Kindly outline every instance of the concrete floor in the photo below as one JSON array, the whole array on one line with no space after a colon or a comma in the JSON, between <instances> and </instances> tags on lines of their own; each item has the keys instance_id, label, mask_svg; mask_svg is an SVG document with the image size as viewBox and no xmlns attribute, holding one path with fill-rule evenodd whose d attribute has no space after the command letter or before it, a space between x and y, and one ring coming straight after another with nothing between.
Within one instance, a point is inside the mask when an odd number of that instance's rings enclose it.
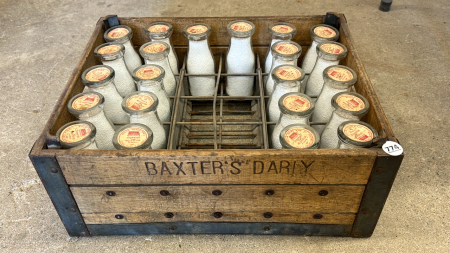
<instances>
[{"instance_id":1,"label":"concrete floor","mask_svg":"<svg viewBox=\"0 0 450 253\"><path fill-rule=\"evenodd\" d=\"M391 12L385 13L378 11L379 0L304 0L268 1L234 0L218 5L210 0L174 1L54 1L22 1L0 0L0 49L1 55L0 74L1 100L0 123L0 166L2 176L0 180L0 252L98 252L111 251L126 252L171 251L194 252L392 252L448 252L450 245L450 160L449 156L450 88L450 6L447 1L395 0ZM278 236L200 235L126 236L116 237L72 238L68 236L27 155L32 145L42 130L98 19L108 14L123 16L247 16L323 14L328 11L345 13L360 56L396 135L405 149L405 158L373 236L367 239Z\"/></svg>"}]
</instances>

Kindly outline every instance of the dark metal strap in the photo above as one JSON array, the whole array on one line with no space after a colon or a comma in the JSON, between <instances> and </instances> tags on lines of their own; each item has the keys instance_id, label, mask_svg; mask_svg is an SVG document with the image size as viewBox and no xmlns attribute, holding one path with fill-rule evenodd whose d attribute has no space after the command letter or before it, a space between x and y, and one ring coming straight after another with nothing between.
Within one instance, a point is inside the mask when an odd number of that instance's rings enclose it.
<instances>
[{"instance_id":1,"label":"dark metal strap","mask_svg":"<svg viewBox=\"0 0 450 253\"><path fill-rule=\"evenodd\" d=\"M90 235L75 201L67 184L55 157L51 157L29 156L45 188L69 235L74 236L86 236Z\"/></svg>"},{"instance_id":2,"label":"dark metal strap","mask_svg":"<svg viewBox=\"0 0 450 253\"><path fill-rule=\"evenodd\" d=\"M390 191L403 158L403 155L399 156L390 156L386 154L380 154L377 159L373 168L367 185L361 202L359 210L356 216L352 232L352 237L369 237L372 235Z\"/></svg>"},{"instance_id":3,"label":"dark metal strap","mask_svg":"<svg viewBox=\"0 0 450 253\"><path fill-rule=\"evenodd\" d=\"M124 224L87 225L95 236L114 235L133 235L156 234L252 234L275 235L293 235L338 236L349 236L352 225L338 225L316 224L303 224L281 223L242 223L236 222L232 223L228 222L218 223L204 222L165 222L163 223Z\"/></svg>"}]
</instances>

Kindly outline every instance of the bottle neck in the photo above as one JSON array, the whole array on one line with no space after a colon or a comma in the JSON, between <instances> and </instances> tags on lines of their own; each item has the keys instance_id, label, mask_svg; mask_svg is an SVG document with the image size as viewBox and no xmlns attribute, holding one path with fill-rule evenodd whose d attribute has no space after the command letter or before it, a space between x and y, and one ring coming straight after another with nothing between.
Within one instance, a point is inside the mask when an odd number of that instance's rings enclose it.
<instances>
[{"instance_id":1,"label":"bottle neck","mask_svg":"<svg viewBox=\"0 0 450 253\"><path fill-rule=\"evenodd\" d=\"M308 120L308 119L310 115L301 115L303 116L292 115L281 113L280 119L279 120L279 124L284 127L294 123L293 122L291 121L296 121L295 123L302 124L307 124Z\"/></svg>"},{"instance_id":2,"label":"bottle neck","mask_svg":"<svg viewBox=\"0 0 450 253\"><path fill-rule=\"evenodd\" d=\"M296 92L300 92L301 82L299 81L283 81L279 82L275 81L275 85L274 92L279 91Z\"/></svg>"},{"instance_id":3,"label":"bottle neck","mask_svg":"<svg viewBox=\"0 0 450 253\"><path fill-rule=\"evenodd\" d=\"M325 59L319 55L318 56L316 65L320 63L321 64L326 64L327 66L338 65L340 60L336 59L330 60L329 59Z\"/></svg>"},{"instance_id":4,"label":"bottle neck","mask_svg":"<svg viewBox=\"0 0 450 253\"><path fill-rule=\"evenodd\" d=\"M271 36L272 40L283 41L292 40L292 34L287 34L283 35L276 33L272 33Z\"/></svg>"},{"instance_id":5,"label":"bottle neck","mask_svg":"<svg viewBox=\"0 0 450 253\"><path fill-rule=\"evenodd\" d=\"M345 142L341 140L339 142L339 148L342 149L350 149L363 148L366 146L359 146L350 144Z\"/></svg>"},{"instance_id":6,"label":"bottle neck","mask_svg":"<svg viewBox=\"0 0 450 253\"><path fill-rule=\"evenodd\" d=\"M113 81L115 79L111 79L111 80L100 85L89 85L88 87L89 91L93 91L96 92L100 91L105 90L110 90L112 88L116 89L115 85ZM98 92L100 93L102 92Z\"/></svg>"},{"instance_id":7,"label":"bottle neck","mask_svg":"<svg viewBox=\"0 0 450 253\"><path fill-rule=\"evenodd\" d=\"M167 57L163 56L164 57L152 58L145 58L145 64L153 64L158 65L164 68L165 69L167 69L168 65L168 61ZM167 72L166 73L167 75Z\"/></svg>"},{"instance_id":8,"label":"bottle neck","mask_svg":"<svg viewBox=\"0 0 450 253\"><path fill-rule=\"evenodd\" d=\"M288 65L295 65L296 67L296 63L298 58L296 57L290 57L280 56L279 54L275 54L273 57L274 61L274 67L281 65L287 64Z\"/></svg>"},{"instance_id":9,"label":"bottle neck","mask_svg":"<svg viewBox=\"0 0 450 253\"><path fill-rule=\"evenodd\" d=\"M162 88L163 90L162 80L155 81L153 80L143 80L137 82L139 89L140 90L153 92L154 91L160 91Z\"/></svg>"},{"instance_id":10,"label":"bottle neck","mask_svg":"<svg viewBox=\"0 0 450 253\"><path fill-rule=\"evenodd\" d=\"M332 116L330 120L330 122L334 119L338 120L339 121L343 121L354 120L358 120L362 117L360 116L356 116L350 113L348 113L342 110L336 109L335 109Z\"/></svg>"},{"instance_id":11,"label":"bottle neck","mask_svg":"<svg viewBox=\"0 0 450 253\"><path fill-rule=\"evenodd\" d=\"M97 115L103 111L103 105L99 105L97 106L91 110L86 112L82 112L81 114L75 116L79 119L82 120L87 120L85 119L93 117Z\"/></svg>"},{"instance_id":12,"label":"bottle neck","mask_svg":"<svg viewBox=\"0 0 450 253\"><path fill-rule=\"evenodd\" d=\"M142 120L144 119L148 121L155 122L159 122L159 119L157 115L156 111L149 111L151 112L147 112L138 114L130 114L130 122L133 122L133 120Z\"/></svg>"},{"instance_id":13,"label":"bottle neck","mask_svg":"<svg viewBox=\"0 0 450 253\"><path fill-rule=\"evenodd\" d=\"M106 59L101 59L102 63L105 65L113 64L118 63L119 63L123 62L125 65L124 61L124 57L123 56L119 56L121 57Z\"/></svg>"},{"instance_id":14,"label":"bottle neck","mask_svg":"<svg viewBox=\"0 0 450 253\"><path fill-rule=\"evenodd\" d=\"M325 81L324 84L323 88L321 92L321 94L329 94L330 98L336 94L341 92L348 91L351 89L349 88L340 88L333 85L333 82L327 81Z\"/></svg>"},{"instance_id":15,"label":"bottle neck","mask_svg":"<svg viewBox=\"0 0 450 253\"><path fill-rule=\"evenodd\" d=\"M252 49L251 41L251 37L244 38L232 37L231 38L230 48L233 47L237 47L249 49Z\"/></svg>"},{"instance_id":16,"label":"bottle neck","mask_svg":"<svg viewBox=\"0 0 450 253\"><path fill-rule=\"evenodd\" d=\"M209 48L209 44L207 39L203 40L196 41L192 40L189 40L189 46L188 50L190 51L192 50L199 51L210 50Z\"/></svg>"}]
</instances>

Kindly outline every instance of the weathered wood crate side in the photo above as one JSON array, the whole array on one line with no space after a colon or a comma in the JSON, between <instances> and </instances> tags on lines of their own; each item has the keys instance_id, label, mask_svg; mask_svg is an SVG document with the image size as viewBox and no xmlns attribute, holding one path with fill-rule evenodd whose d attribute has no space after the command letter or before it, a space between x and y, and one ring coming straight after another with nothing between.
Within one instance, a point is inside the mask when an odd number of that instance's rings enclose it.
<instances>
[{"instance_id":1,"label":"weathered wood crate side","mask_svg":"<svg viewBox=\"0 0 450 253\"><path fill-rule=\"evenodd\" d=\"M103 43L103 19L100 19L88 44L76 68L73 72L42 134L30 152L30 157L70 236L169 233L225 233L283 234L345 236L366 237L372 234L402 159L388 157L378 148L359 150L306 150L298 151L257 149L251 150L142 150L134 151L100 150L78 151L45 149L46 137L53 135L60 126L74 119L66 110L67 100L84 89L80 79L81 73L89 67L101 63L93 57L93 48ZM144 31L145 26L154 21L167 21L174 25L173 41L181 63L187 50L187 41L182 34L183 27L191 23L200 22L210 24L213 30L210 39L213 54L226 53L229 37L225 26L233 20L240 18L120 18L120 23L133 28L133 42L137 48L149 40ZM364 120L376 128L382 139L396 140L388 123L351 39L345 17L340 13L341 42L349 48L349 54L342 64L353 68L358 74L359 78L355 88L370 101L371 109ZM303 56L311 42L308 32L311 26L322 23L323 16L304 17L253 17L245 19L254 23L257 28L253 40L254 50L264 60L270 40L267 31L269 24L280 21L293 23L299 31L293 40L303 46ZM161 190L171 191L169 197L161 199ZM219 196L212 196L211 191L220 189L223 194ZM265 191L275 189L278 194L266 196ZM219 219L210 214L219 210L223 216ZM285 192L298 192L296 200ZM112 191L118 194L110 197L106 191ZM261 214L272 213L270 220ZM235 206L236 200L241 202L242 206ZM165 213L171 213L173 217L168 219ZM259 209L254 207L256 202L261 204ZM318 195L322 191L327 191L326 195ZM160 208L147 208L156 205Z\"/></svg>"}]
</instances>

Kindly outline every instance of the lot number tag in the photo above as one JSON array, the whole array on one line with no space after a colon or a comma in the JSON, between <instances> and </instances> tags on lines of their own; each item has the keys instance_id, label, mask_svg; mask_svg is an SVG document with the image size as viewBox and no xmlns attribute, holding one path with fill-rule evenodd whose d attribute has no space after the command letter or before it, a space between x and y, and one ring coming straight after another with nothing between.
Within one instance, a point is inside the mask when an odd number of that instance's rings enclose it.
<instances>
[{"instance_id":1,"label":"lot number tag","mask_svg":"<svg viewBox=\"0 0 450 253\"><path fill-rule=\"evenodd\" d=\"M388 141L384 144L383 144L382 148L384 152L392 156L398 156L402 154L403 153L403 149L401 145L398 143L392 141Z\"/></svg>"}]
</instances>

